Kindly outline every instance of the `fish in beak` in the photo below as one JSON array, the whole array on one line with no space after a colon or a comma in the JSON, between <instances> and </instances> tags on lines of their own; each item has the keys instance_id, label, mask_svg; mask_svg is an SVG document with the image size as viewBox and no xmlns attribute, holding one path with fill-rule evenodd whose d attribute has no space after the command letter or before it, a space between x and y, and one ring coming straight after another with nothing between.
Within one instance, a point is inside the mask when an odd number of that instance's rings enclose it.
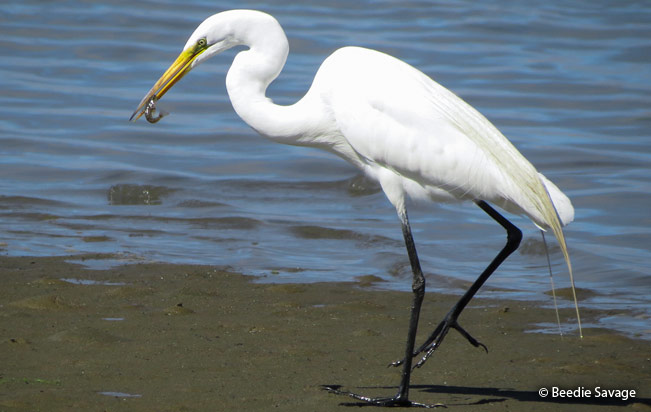
<instances>
[{"instance_id":1,"label":"fish in beak","mask_svg":"<svg viewBox=\"0 0 651 412\"><path fill-rule=\"evenodd\" d=\"M145 96L131 116L129 121L135 121L144 114L146 118L150 123L155 123L166 114L160 113L158 117L154 117L156 110L156 102L178 81L187 73L191 70L192 64L197 57L207 49L205 39L201 39L194 47L186 48L178 57L159 79Z\"/></svg>"}]
</instances>

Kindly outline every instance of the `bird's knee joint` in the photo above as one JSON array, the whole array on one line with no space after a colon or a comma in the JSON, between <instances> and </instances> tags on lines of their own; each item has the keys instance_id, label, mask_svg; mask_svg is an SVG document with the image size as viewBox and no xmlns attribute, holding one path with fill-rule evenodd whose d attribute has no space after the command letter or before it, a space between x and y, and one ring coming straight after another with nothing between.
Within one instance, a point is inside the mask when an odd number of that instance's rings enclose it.
<instances>
[{"instance_id":1,"label":"bird's knee joint","mask_svg":"<svg viewBox=\"0 0 651 412\"><path fill-rule=\"evenodd\" d=\"M421 275L413 279L412 288L413 293L420 295L424 295L425 289L425 278Z\"/></svg>"},{"instance_id":2,"label":"bird's knee joint","mask_svg":"<svg viewBox=\"0 0 651 412\"><path fill-rule=\"evenodd\" d=\"M520 244L523 237L522 232L522 231L518 228L514 226L507 232L507 244L512 245L513 248L516 249L518 248Z\"/></svg>"}]
</instances>

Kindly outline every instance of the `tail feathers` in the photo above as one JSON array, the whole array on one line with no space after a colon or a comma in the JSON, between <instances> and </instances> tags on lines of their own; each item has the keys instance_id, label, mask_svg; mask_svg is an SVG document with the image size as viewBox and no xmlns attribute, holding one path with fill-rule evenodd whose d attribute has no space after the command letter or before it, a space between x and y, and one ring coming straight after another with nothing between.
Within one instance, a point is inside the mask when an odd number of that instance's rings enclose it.
<instances>
[{"instance_id":1,"label":"tail feathers","mask_svg":"<svg viewBox=\"0 0 651 412\"><path fill-rule=\"evenodd\" d=\"M574 218L574 209L568 197L561 192L552 182L545 178L542 174L538 173L540 180L544 185L548 195L541 198L543 202L541 211L546 224L551 228L560 246L568 269L574 301L580 338L583 337L577 298L576 293L572 267L563 232L562 226L570 223Z\"/></svg>"},{"instance_id":2,"label":"tail feathers","mask_svg":"<svg viewBox=\"0 0 651 412\"><path fill-rule=\"evenodd\" d=\"M574 209L569 198L552 182L546 178L543 174L539 173L537 174L543 183L551 199L563 227L574 221Z\"/></svg>"}]
</instances>

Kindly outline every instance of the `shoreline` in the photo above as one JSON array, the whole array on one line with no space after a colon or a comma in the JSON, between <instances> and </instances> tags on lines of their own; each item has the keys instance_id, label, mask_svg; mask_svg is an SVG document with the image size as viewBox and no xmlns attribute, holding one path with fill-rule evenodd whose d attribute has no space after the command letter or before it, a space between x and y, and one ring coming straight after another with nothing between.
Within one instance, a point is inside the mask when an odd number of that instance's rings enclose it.
<instances>
[{"instance_id":1,"label":"shoreline","mask_svg":"<svg viewBox=\"0 0 651 412\"><path fill-rule=\"evenodd\" d=\"M370 396L392 396L396 390L401 370L385 366L402 355L411 293L374 290L366 282L298 284L253 282L250 276L226 272L211 266L139 263L97 271L66 260L102 259L102 255L53 257L0 257L0 411L116 410L137 411L269 410L343 410L357 401L325 392L321 387L331 385ZM442 403L459 411L518 409L588 411L627 408L651 411L651 361L648 341L630 338L603 328L584 328L584 338L524 332L534 325L555 320L553 309L540 308L535 302L474 298L460 318L461 325L489 348L488 354L470 345L453 330L436 353L412 377L411 399L420 403ZM427 292L422 312L418 343L435 327L459 296ZM581 309L586 320L608 315L606 310ZM573 320L573 308L563 308L559 311L563 325ZM578 390L579 398L558 394L559 390ZM551 391L546 398L539 395L541 387ZM603 389L618 390L599 397Z\"/></svg>"}]
</instances>

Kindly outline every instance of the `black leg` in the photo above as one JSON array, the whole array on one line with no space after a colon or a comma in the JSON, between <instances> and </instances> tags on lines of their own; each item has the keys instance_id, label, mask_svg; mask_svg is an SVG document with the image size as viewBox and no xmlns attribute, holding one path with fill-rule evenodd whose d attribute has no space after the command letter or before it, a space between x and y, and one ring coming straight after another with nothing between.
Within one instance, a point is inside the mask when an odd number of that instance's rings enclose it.
<instances>
[{"instance_id":1,"label":"black leg","mask_svg":"<svg viewBox=\"0 0 651 412\"><path fill-rule=\"evenodd\" d=\"M413 358L419 354L425 352L425 356L414 366L420 368L439 346L451 328L456 330L472 344L477 347L482 347L486 350L486 346L475 339L457 323L457 318L476 293L490 276L508 256L517 249L522 238L522 234L519 229L484 201L479 200L475 203L507 230L507 243L474 283L453 307L425 342L418 349L414 350L419 317L425 290L425 280L420 265L406 212L400 214L403 234L413 273L412 289L413 293L413 300L404 359L390 364L394 366L403 366L399 390L396 396L392 398L372 398L348 392L340 391L338 387L328 386L324 388L334 393L350 396L355 399L379 406L414 406L430 408L444 405L440 404L429 405L416 403L408 400Z\"/></svg>"},{"instance_id":2,"label":"black leg","mask_svg":"<svg viewBox=\"0 0 651 412\"><path fill-rule=\"evenodd\" d=\"M331 387L325 388L334 393L347 395L359 400L372 404L380 406L412 406L430 408L444 405L439 404L429 405L416 403L409 400L409 393L410 381L415 342L421 308L425 292L425 279L423 275L409 223L406 210L398 215L401 221L403 234L413 274L412 286L413 298L409 323L405 352L405 356L398 393L392 398L372 398L348 392L341 391L337 388Z\"/></svg>"},{"instance_id":3,"label":"black leg","mask_svg":"<svg viewBox=\"0 0 651 412\"><path fill-rule=\"evenodd\" d=\"M474 338L458 324L457 320L460 314L476 293L490 276L509 255L515 251L518 247L522 238L522 234L519 229L484 201L478 200L476 204L503 227L507 230L507 241L504 247L487 267L473 284L452 308L442 321L424 343L416 351L412 352L412 356L416 356L421 353L425 352L424 356L414 367L421 367L440 345L451 328L456 330L470 342L474 347L482 347L487 351L487 347ZM391 365L396 366L403 364L407 364L406 359L396 362Z\"/></svg>"},{"instance_id":4,"label":"black leg","mask_svg":"<svg viewBox=\"0 0 651 412\"><path fill-rule=\"evenodd\" d=\"M425 279L422 272L406 211L401 219L403 235L413 274L412 285L413 298L406 344L405 353L406 358L413 353L421 308L425 292ZM411 369L412 371L411 362L406 360L403 366L400 387L396 398L404 400L409 403L408 399Z\"/></svg>"}]
</instances>

